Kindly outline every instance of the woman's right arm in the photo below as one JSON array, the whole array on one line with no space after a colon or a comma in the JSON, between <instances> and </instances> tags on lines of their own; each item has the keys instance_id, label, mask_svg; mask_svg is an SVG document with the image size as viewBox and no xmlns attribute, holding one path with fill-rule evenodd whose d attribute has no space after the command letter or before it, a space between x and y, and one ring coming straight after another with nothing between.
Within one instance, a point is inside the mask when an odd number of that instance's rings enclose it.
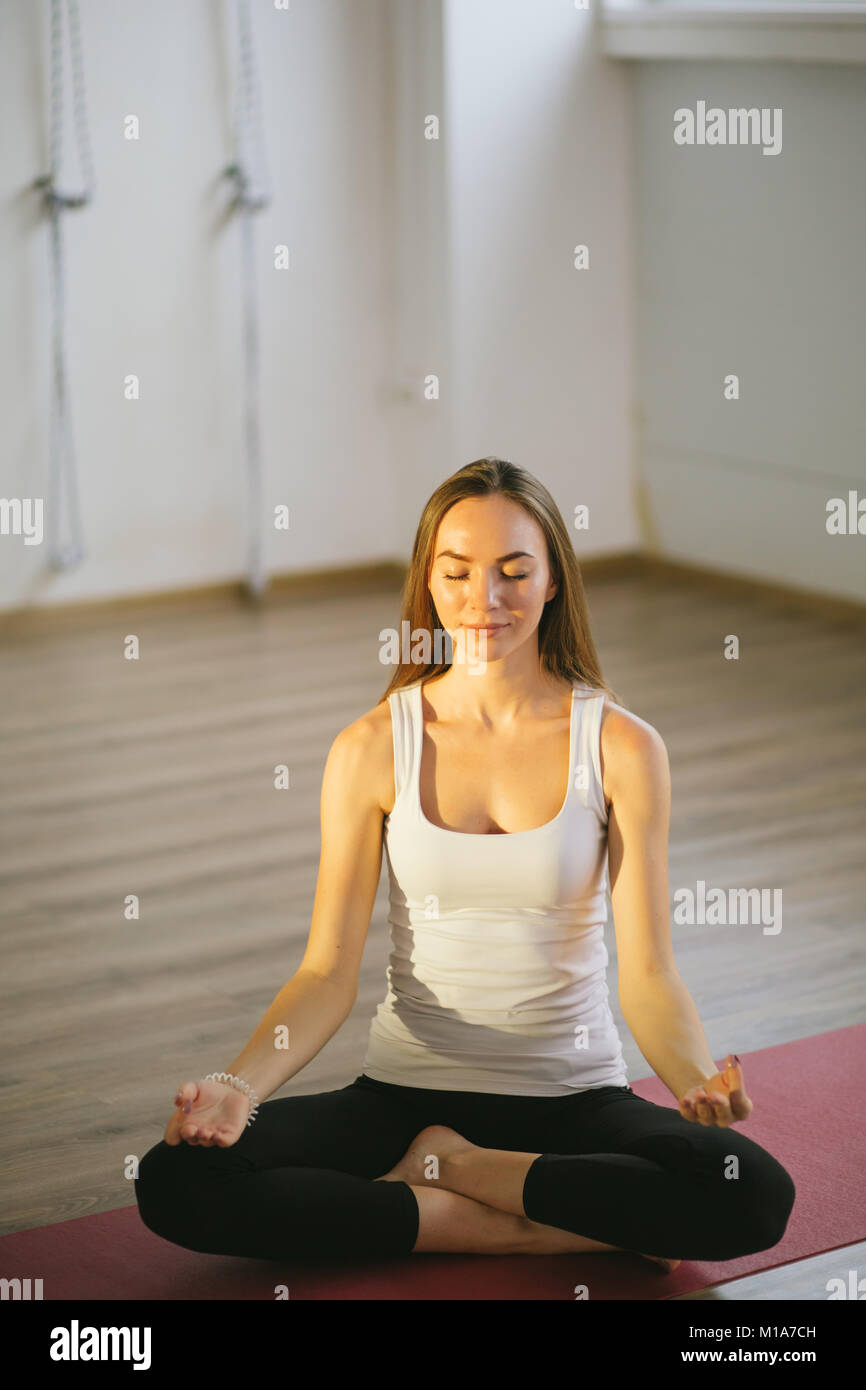
<instances>
[{"instance_id":1,"label":"woman's right arm","mask_svg":"<svg viewBox=\"0 0 866 1390\"><path fill-rule=\"evenodd\" d=\"M376 794L379 778L375 759L382 751L382 723L367 715L341 731L331 746L324 771L321 798L321 852L311 925L304 956L296 972L281 989L242 1051L223 1070L248 1082L262 1102L298 1072L321 1050L350 1014L356 1000L360 966L381 869L383 811ZM225 1128L232 1132L231 1144L242 1132L250 1106L246 1097L221 1083L187 1083L178 1090L175 1111L165 1131L166 1142L212 1142L216 1134L226 1143ZM226 1126L219 1120L224 1110Z\"/></svg>"}]
</instances>

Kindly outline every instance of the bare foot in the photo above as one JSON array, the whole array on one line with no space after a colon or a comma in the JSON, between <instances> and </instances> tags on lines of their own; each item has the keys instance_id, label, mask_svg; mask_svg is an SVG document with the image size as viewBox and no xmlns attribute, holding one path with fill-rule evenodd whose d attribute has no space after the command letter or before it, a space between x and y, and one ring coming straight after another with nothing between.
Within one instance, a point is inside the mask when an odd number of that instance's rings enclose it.
<instances>
[{"instance_id":1,"label":"bare foot","mask_svg":"<svg viewBox=\"0 0 866 1390\"><path fill-rule=\"evenodd\" d=\"M374 1181L402 1181L415 1186L422 1186L428 1182L437 1180L427 1176L428 1158L435 1155L439 1162L440 1169L446 1157L459 1150L477 1147L450 1127L433 1125L423 1129L410 1144L406 1152L394 1167ZM637 1254L661 1267L666 1273L670 1273L681 1263L680 1259L645 1255L640 1252L624 1252Z\"/></svg>"},{"instance_id":2,"label":"bare foot","mask_svg":"<svg viewBox=\"0 0 866 1390\"><path fill-rule=\"evenodd\" d=\"M460 1149L476 1147L469 1141L452 1129L439 1125L433 1125L425 1128L416 1136L403 1156L391 1170L375 1181L402 1181L412 1185L423 1186L426 1182L437 1180L427 1176L428 1156L435 1156L439 1162L440 1170L445 1157Z\"/></svg>"}]
</instances>

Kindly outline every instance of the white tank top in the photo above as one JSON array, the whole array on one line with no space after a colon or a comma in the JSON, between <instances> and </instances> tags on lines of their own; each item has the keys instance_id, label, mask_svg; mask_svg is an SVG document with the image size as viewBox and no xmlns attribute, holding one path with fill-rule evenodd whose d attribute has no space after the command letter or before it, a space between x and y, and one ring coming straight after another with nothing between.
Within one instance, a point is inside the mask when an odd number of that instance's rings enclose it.
<instances>
[{"instance_id":1,"label":"white tank top","mask_svg":"<svg viewBox=\"0 0 866 1390\"><path fill-rule=\"evenodd\" d=\"M470 834L437 827L422 814L419 787L423 726L420 680L389 695L394 749L395 803L382 828L390 882L391 951L387 973L388 992L371 1023L363 1073L381 1082L432 1089L537 1096L563 1095L607 1085L628 1085L620 1039L609 1007L604 932L607 916L607 816L602 786L599 744L604 694L575 682L572 694L568 791L558 815L542 826L508 834Z\"/></svg>"}]
</instances>

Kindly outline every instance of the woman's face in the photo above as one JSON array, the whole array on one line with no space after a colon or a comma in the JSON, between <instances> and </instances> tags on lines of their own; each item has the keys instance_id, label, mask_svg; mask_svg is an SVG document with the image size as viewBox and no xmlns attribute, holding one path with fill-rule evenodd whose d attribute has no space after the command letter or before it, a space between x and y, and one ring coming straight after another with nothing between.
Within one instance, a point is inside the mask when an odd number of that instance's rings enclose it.
<instances>
[{"instance_id":1,"label":"woman's face","mask_svg":"<svg viewBox=\"0 0 866 1390\"><path fill-rule=\"evenodd\" d=\"M545 535L535 519L517 503L497 493L487 496L466 498L453 505L441 520L433 549L429 587L439 619L455 644L466 642L467 653L479 652L488 661L496 660L514 651L536 631L546 602L557 592L557 585L552 583ZM482 632L486 629L486 652Z\"/></svg>"}]
</instances>

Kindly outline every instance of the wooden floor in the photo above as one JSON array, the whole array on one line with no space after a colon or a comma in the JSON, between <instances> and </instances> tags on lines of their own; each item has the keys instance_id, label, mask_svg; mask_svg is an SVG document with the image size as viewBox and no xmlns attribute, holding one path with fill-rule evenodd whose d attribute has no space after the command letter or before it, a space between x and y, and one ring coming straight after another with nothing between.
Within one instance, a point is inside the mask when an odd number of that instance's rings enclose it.
<instances>
[{"instance_id":1,"label":"wooden floor","mask_svg":"<svg viewBox=\"0 0 866 1390\"><path fill-rule=\"evenodd\" d=\"M64 631L6 635L0 643L0 747L3 775L0 887L4 964L0 994L4 1067L2 1090L2 1232L126 1206L135 1199L124 1165L160 1139L178 1082L228 1066L303 955L318 867L320 775L336 732L376 702L389 677L378 659L378 633L399 620L396 589L360 592L348 584L349 595L276 600L257 610L228 600L134 609L70 622ZM863 1020L866 791L866 644L863 625L668 579L621 578L587 583L593 628L605 675L626 705L661 731L669 749L673 784L669 884L781 888L784 929L773 937L754 927L673 927L676 955L717 1060ZM371 1016L385 992L387 890L383 867L354 1013L333 1040L281 1094L307 1093L347 1085L360 1071ZM829 1273L863 1264L863 1245L770 1272L700 1297L820 1298ZM610 995L632 1082L650 1073L617 1011L615 941L610 927ZM140 638L140 661L124 660L122 643L130 632ZM724 640L732 632L740 639L740 660L724 660ZM140 920L126 921L123 902L130 893L140 898ZM291 790L274 790L273 768L290 767Z\"/></svg>"}]
</instances>

